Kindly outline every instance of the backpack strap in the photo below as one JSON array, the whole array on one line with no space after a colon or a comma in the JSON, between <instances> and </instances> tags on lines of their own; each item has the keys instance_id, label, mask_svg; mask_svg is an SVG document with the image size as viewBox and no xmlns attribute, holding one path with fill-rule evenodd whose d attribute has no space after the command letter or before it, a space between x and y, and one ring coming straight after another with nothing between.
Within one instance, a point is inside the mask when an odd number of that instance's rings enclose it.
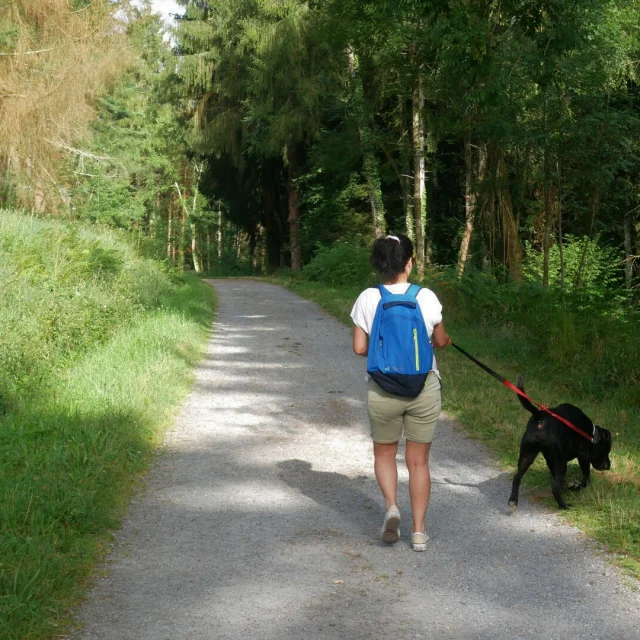
<instances>
[{"instance_id":1,"label":"backpack strap","mask_svg":"<svg viewBox=\"0 0 640 640\"><path fill-rule=\"evenodd\" d=\"M377 287L380 292L382 298L392 295L390 291L383 286L385 285L379 284L378 283Z\"/></svg>"},{"instance_id":2,"label":"backpack strap","mask_svg":"<svg viewBox=\"0 0 640 640\"><path fill-rule=\"evenodd\" d=\"M419 285L415 284L411 284L409 288L407 289L406 294L406 295L410 295L415 298L416 298L421 288Z\"/></svg>"}]
</instances>

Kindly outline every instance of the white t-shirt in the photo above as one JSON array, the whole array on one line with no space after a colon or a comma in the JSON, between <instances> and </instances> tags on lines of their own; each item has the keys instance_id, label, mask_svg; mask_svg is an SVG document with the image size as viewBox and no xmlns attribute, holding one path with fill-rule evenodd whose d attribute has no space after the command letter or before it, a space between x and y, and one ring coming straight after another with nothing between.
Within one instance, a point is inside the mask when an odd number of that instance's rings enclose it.
<instances>
[{"instance_id":1,"label":"white t-shirt","mask_svg":"<svg viewBox=\"0 0 640 640\"><path fill-rule=\"evenodd\" d=\"M381 295L378 287L365 289L357 299L351 312L351 317L355 325L360 327L369 337ZM436 295L430 290L423 287L418 293L417 300L423 315L428 335L430 340L435 326L442 321L442 307ZM410 285L406 283L384 285L392 294L401 294L406 292ZM436 362L434 355L432 370L438 374Z\"/></svg>"}]
</instances>

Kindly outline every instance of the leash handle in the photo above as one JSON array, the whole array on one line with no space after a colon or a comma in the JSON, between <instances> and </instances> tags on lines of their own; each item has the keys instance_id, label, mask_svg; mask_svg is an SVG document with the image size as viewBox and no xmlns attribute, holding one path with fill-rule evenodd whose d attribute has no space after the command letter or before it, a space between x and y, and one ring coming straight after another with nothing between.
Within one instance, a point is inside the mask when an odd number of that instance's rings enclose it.
<instances>
[{"instance_id":1,"label":"leash handle","mask_svg":"<svg viewBox=\"0 0 640 640\"><path fill-rule=\"evenodd\" d=\"M574 431L590 441L592 443L594 442L593 438L574 425L570 421L555 413L547 407L531 398L531 397L508 380L474 357L459 346L452 342L451 345L452 346L486 372L512 391L516 393L538 407L542 411L547 413L561 422Z\"/></svg>"}]
</instances>

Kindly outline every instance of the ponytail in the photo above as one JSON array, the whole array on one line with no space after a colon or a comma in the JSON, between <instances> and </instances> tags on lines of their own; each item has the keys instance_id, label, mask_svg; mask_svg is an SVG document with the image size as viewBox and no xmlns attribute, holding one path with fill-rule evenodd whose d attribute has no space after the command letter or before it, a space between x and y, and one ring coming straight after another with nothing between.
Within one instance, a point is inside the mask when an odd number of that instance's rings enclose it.
<instances>
[{"instance_id":1,"label":"ponytail","mask_svg":"<svg viewBox=\"0 0 640 640\"><path fill-rule=\"evenodd\" d=\"M372 266L380 275L386 281L395 279L398 275L404 271L408 262L413 256L413 244L407 236L400 234L377 238L374 242L372 251L371 262Z\"/></svg>"}]
</instances>

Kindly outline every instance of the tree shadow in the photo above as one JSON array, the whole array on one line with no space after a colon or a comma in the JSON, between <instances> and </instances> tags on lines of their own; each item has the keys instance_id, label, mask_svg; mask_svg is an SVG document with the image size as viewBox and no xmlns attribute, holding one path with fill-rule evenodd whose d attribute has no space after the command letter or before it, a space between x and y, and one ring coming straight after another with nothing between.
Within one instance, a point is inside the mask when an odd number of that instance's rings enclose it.
<instances>
[{"instance_id":1,"label":"tree shadow","mask_svg":"<svg viewBox=\"0 0 640 640\"><path fill-rule=\"evenodd\" d=\"M371 535L381 521L385 513L379 500L372 499L371 495L379 491L375 479L361 475L351 478L338 473L313 470L312 466L308 461L293 459L280 462L276 465L278 469L278 477L290 487L300 492L317 503L334 511L351 522L364 534Z\"/></svg>"}]
</instances>

